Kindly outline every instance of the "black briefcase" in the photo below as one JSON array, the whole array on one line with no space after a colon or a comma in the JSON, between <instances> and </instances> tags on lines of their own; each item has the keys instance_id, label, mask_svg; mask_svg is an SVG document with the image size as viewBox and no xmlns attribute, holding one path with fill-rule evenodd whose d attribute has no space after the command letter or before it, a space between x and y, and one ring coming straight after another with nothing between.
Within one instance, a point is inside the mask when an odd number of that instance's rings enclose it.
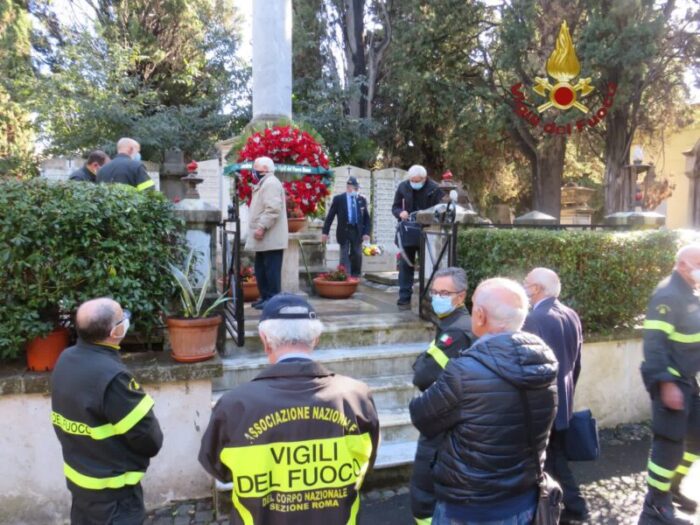
<instances>
[{"instance_id":1,"label":"black briefcase","mask_svg":"<svg viewBox=\"0 0 700 525\"><path fill-rule=\"evenodd\" d=\"M400 221L397 227L396 239L395 240L397 246L402 249L405 248L420 248L421 232L421 226L419 223L412 221Z\"/></svg>"},{"instance_id":2,"label":"black briefcase","mask_svg":"<svg viewBox=\"0 0 700 525\"><path fill-rule=\"evenodd\" d=\"M600 455L600 447L597 423L590 410L585 410L574 413L570 422L565 439L565 451L567 458L571 461L592 461L597 459Z\"/></svg>"}]
</instances>

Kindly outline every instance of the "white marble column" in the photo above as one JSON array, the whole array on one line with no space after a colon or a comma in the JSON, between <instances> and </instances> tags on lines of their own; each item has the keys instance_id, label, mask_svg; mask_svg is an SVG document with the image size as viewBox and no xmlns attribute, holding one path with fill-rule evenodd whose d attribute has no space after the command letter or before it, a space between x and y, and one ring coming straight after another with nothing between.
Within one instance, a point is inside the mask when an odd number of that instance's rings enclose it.
<instances>
[{"instance_id":1,"label":"white marble column","mask_svg":"<svg viewBox=\"0 0 700 525\"><path fill-rule=\"evenodd\" d=\"M285 117L291 120L292 114L291 102L292 92L292 0L253 0L253 122L264 120L270 121Z\"/></svg>"}]
</instances>

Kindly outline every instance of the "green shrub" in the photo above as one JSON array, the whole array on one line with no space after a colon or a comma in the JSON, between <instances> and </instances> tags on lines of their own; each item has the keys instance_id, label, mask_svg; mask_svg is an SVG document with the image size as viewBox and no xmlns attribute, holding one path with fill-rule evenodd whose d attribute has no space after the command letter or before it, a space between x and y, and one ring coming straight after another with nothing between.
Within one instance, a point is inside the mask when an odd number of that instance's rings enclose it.
<instances>
[{"instance_id":1,"label":"green shrub","mask_svg":"<svg viewBox=\"0 0 700 525\"><path fill-rule=\"evenodd\" d=\"M644 312L651 293L660 280L671 272L677 247L692 239L692 234L670 231L647 231L625 232L601 231L562 231L527 229L492 229L462 228L459 235L458 260L468 275L471 296L477 284L484 279L496 276L511 277L521 282L530 269L540 266L547 267L559 273L562 284L561 300L579 313L586 332L604 334L615 330L635 327Z\"/></svg>"},{"instance_id":2,"label":"green shrub","mask_svg":"<svg viewBox=\"0 0 700 525\"><path fill-rule=\"evenodd\" d=\"M0 346L0 358L14 358L20 354L24 341L47 334L55 327L58 311L72 314L81 302L98 296L110 296L132 311L136 330L148 334L161 324L159 305L167 303L177 290L167 268L169 263L181 261L184 248L183 223L173 214L171 204L158 192L137 192L128 186L79 183L53 183L38 179L26 182L0 181Z\"/></svg>"}]
</instances>

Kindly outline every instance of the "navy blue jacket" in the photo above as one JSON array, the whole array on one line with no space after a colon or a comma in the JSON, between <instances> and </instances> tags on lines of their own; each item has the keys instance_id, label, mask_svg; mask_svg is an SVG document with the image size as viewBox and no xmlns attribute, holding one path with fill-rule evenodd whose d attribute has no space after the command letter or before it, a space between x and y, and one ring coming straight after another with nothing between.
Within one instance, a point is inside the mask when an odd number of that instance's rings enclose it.
<instances>
[{"instance_id":1,"label":"navy blue jacket","mask_svg":"<svg viewBox=\"0 0 700 525\"><path fill-rule=\"evenodd\" d=\"M526 319L523 330L539 336L554 352L559 364L559 368L557 381L559 401L555 425L556 430L562 430L568 428L573 411L574 395L575 388L581 368L581 352L583 340L581 323L578 315L574 310L564 305L555 298L551 297L540 302L530 313Z\"/></svg>"},{"instance_id":2,"label":"navy blue jacket","mask_svg":"<svg viewBox=\"0 0 700 525\"><path fill-rule=\"evenodd\" d=\"M338 222L336 232L336 237L339 244L347 243L348 211L347 194L344 193L334 196L329 210L323 226L322 233L328 235L332 224L337 214ZM361 235L370 235L371 227L371 223L366 199L361 195L356 196L357 212L357 225Z\"/></svg>"},{"instance_id":3,"label":"navy blue jacket","mask_svg":"<svg viewBox=\"0 0 700 525\"><path fill-rule=\"evenodd\" d=\"M531 426L534 444L542 464L556 409L557 398L556 389L557 363L553 353L540 338L529 333L517 332L483 337L457 358L450 360L443 372L433 385L409 403L413 425L428 438L447 432L441 444L432 469L436 499L464 506L475 505L494 505L532 490L537 486L537 466L528 445L525 417L518 388L526 391L532 415Z\"/></svg>"}]
</instances>

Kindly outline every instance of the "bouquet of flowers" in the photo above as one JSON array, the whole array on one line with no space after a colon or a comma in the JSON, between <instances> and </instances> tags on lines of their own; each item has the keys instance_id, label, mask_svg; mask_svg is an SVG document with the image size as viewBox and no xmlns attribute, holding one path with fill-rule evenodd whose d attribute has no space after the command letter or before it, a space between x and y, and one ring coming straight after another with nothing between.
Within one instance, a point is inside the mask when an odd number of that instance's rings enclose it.
<instances>
[{"instance_id":1,"label":"bouquet of flowers","mask_svg":"<svg viewBox=\"0 0 700 525\"><path fill-rule=\"evenodd\" d=\"M252 266L243 266L240 271L240 281L243 283L252 282L256 280L254 270Z\"/></svg>"},{"instance_id":2,"label":"bouquet of flowers","mask_svg":"<svg viewBox=\"0 0 700 525\"><path fill-rule=\"evenodd\" d=\"M341 264L342 265L338 265L335 271L324 273L319 276L322 280L338 282L342 282L351 280L356 278L350 277L347 272L345 266Z\"/></svg>"}]
</instances>

